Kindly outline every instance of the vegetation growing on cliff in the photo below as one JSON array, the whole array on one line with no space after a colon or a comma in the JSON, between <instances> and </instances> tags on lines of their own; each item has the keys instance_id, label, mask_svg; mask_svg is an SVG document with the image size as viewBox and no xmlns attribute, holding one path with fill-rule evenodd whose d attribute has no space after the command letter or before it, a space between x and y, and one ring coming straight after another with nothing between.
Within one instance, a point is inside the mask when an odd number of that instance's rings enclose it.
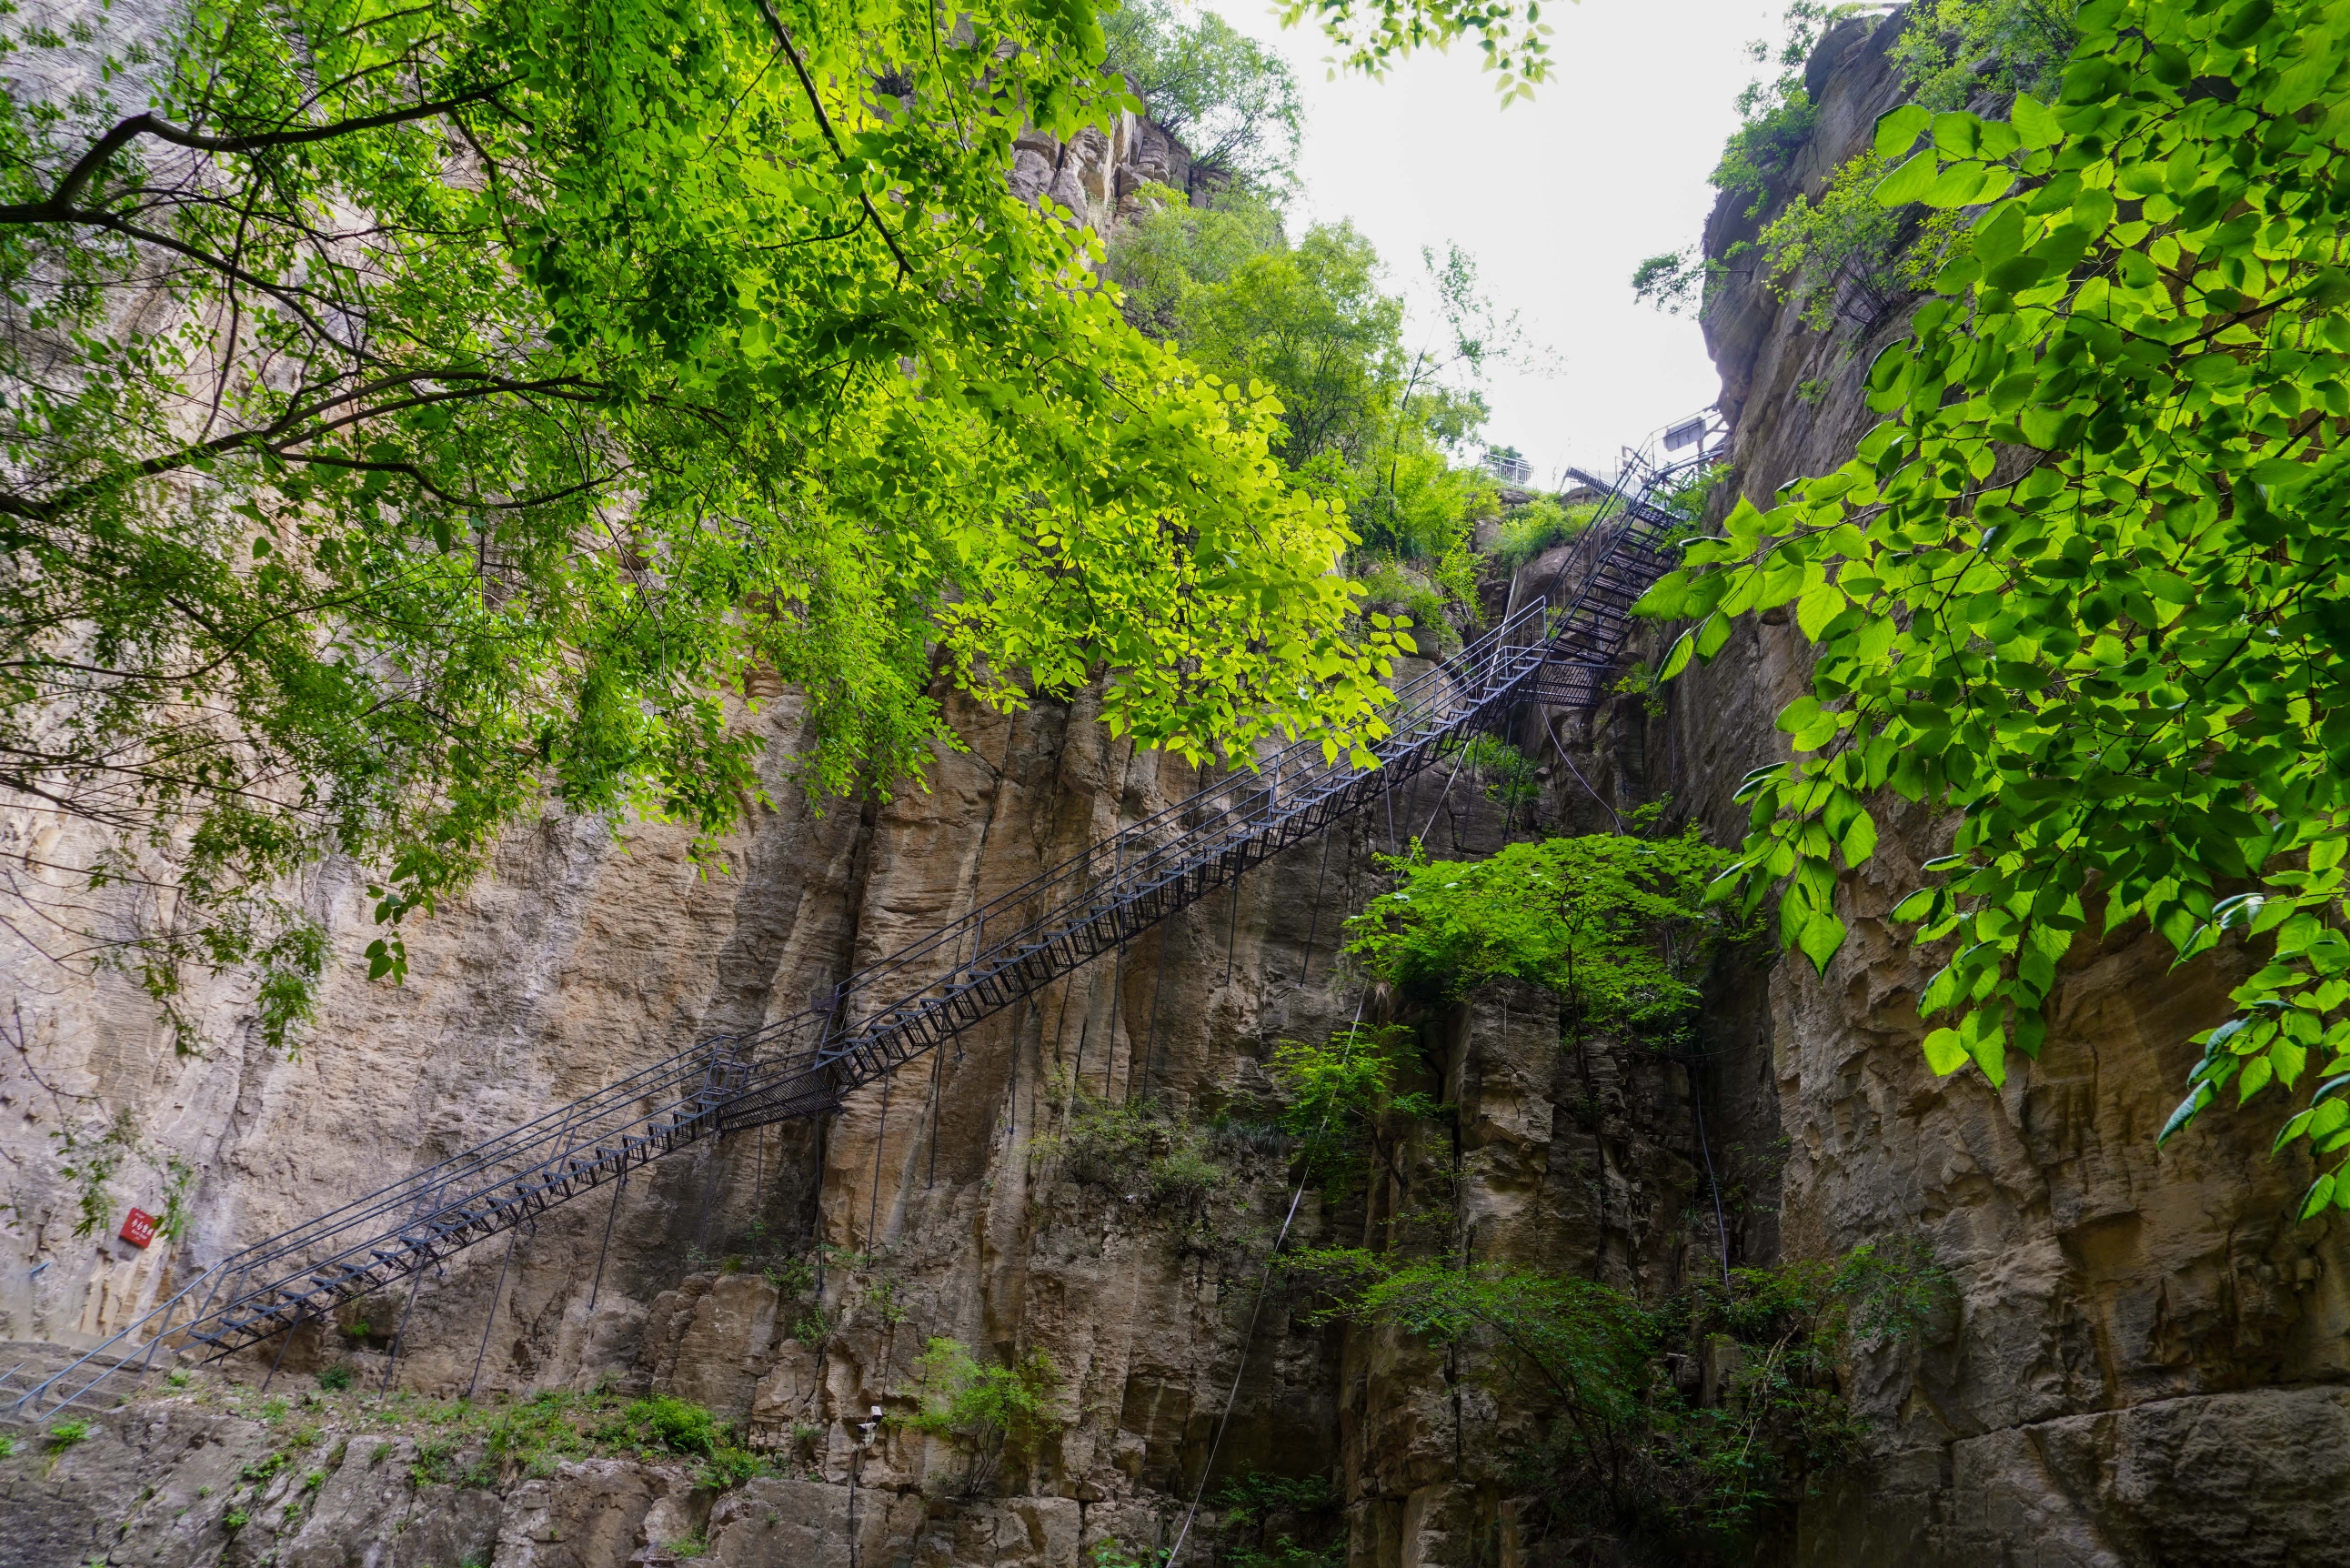
<instances>
[{"instance_id":1,"label":"vegetation growing on cliff","mask_svg":"<svg viewBox=\"0 0 2350 1568\"><path fill-rule=\"evenodd\" d=\"M1438 318L1423 329L1418 348L1402 296L1387 292L1381 262L1367 239L1347 223L1315 224L1291 242L1274 208L1246 195L1193 206L1169 191L1144 190L1145 213L1112 239L1107 272L1122 286L1127 317L1153 336L1174 340L1202 368L1235 385L1263 386L1279 400L1282 429L1272 448L1301 486L1342 504L1357 539L1348 565L1362 579L1368 602L1403 605L1428 652L1453 638L1454 623L1473 619L1475 563L1468 541L1472 524L1496 511L1495 485L1481 467L1461 461L1486 419L1479 381L1488 366L1529 353L1513 318L1496 311L1480 287L1473 261L1459 251L1422 257Z\"/></svg>"},{"instance_id":2,"label":"vegetation growing on cliff","mask_svg":"<svg viewBox=\"0 0 2350 1568\"><path fill-rule=\"evenodd\" d=\"M1272 405L1133 331L1083 278L1098 242L1012 197L1003 175L1024 122L1066 135L1129 103L1090 6L934 11L881 1L677 7L206 3L86 70L114 36L13 24L0 44L18 61L0 118L0 277L6 278L5 581L0 581L0 787L95 827L111 847L99 858L16 862L19 933L56 952L94 950L132 970L176 1020L182 970L251 966L272 1040L302 1018L325 950L314 916L280 881L331 851L363 867L382 932L370 972L402 971L399 921L465 887L503 826L544 803L688 823L706 846L762 794L757 751L730 699L768 669L807 694L798 776L820 791L911 775L945 732L929 691L934 649L969 691L1004 708L1118 669L1107 700L1113 727L1196 757L1294 727L1352 746L1370 735L1388 640L1326 566L1349 538L1336 512L1268 461ZM134 919L101 929L74 904L91 880L122 888ZM92 84L71 100L42 95L51 78Z\"/></svg>"},{"instance_id":3,"label":"vegetation growing on cliff","mask_svg":"<svg viewBox=\"0 0 2350 1568\"><path fill-rule=\"evenodd\" d=\"M901 1420L909 1428L950 1441L965 1454L966 1466L962 1486L968 1495L992 1486L1005 1460L1024 1464L1061 1426L1052 1410L1059 1391L1057 1371L1049 1355L1035 1348L1007 1366L979 1363L959 1341L934 1336L916 1363L915 1412Z\"/></svg>"},{"instance_id":4,"label":"vegetation growing on cliff","mask_svg":"<svg viewBox=\"0 0 2350 1568\"><path fill-rule=\"evenodd\" d=\"M1970 1063L2000 1083L2012 1051L2038 1054L2061 965L2075 945L2143 920L2185 961L2251 939L2259 966L2234 992L2238 1016L2195 1037L2205 1047L2168 1137L2231 1089L2241 1104L2274 1086L2281 1145L2304 1139L2320 1158L2350 1146L2350 543L2339 432L2350 406L2350 283L2340 240L2350 152L2341 76L2350 66L2350 31L2332 9L2302 0L2200 6L2170 0L2093 0L2073 18L2081 35L2053 104L2019 93L2006 120L1907 106L1878 124L1879 201L1972 214L1911 332L1871 368L1870 406L1885 418L1840 471L1790 487L1767 512L1742 501L1719 541L1699 541L1646 607L1693 619L1665 671L1721 651L1732 617L1786 605L1819 650L1811 690L1779 716L1798 756L1747 781L1755 827L1739 857L1747 909L1779 888L1781 934L1825 971L1847 937L1835 908L1838 873L1872 857L1880 791L1963 816L1955 843L1894 916L1950 958L1923 991L1927 1060L1943 1074ZM2350 1205L2350 1181L2323 1168L2303 1211Z\"/></svg>"},{"instance_id":5,"label":"vegetation growing on cliff","mask_svg":"<svg viewBox=\"0 0 2350 1568\"><path fill-rule=\"evenodd\" d=\"M1185 15L1170 0L1128 0L1101 14L1107 69L1122 74L1139 95L1149 116L1182 143L1191 159L1186 196L1210 189L1277 189L1288 184L1303 129L1303 110L1295 77L1280 56L1240 33L1212 11L1199 8Z\"/></svg>"},{"instance_id":6,"label":"vegetation growing on cliff","mask_svg":"<svg viewBox=\"0 0 2350 1568\"><path fill-rule=\"evenodd\" d=\"M1303 1254L1292 1267L1324 1300L1323 1316L1390 1327L1468 1355L1470 1373L1541 1420L1535 1435L1508 1459L1509 1482L1534 1495L1554 1529L1607 1531L1625 1539L1719 1546L1750 1532L1771 1511L1802 1500L1821 1474L1849 1458L1860 1431L1836 1389L1836 1362L1848 1345L1918 1339L1947 1308L1950 1283L1918 1247L1863 1248L1837 1262L1733 1272L1726 1283L1702 1280L1672 1300L1648 1306L1609 1286L1504 1264L1473 1266L1338 1250Z\"/></svg>"},{"instance_id":7,"label":"vegetation growing on cliff","mask_svg":"<svg viewBox=\"0 0 2350 1568\"><path fill-rule=\"evenodd\" d=\"M1387 861L1398 885L1347 921L1348 947L1371 974L1407 993L1433 999L1455 997L1491 979L1510 976L1548 987L1566 1002L1580 1030L1621 1027L1649 1037L1667 1037L1683 1023L1715 950L1734 929L1725 912L1707 900L1707 884L1735 857L1709 845L1695 827L1673 837L1599 835L1511 845L1482 862L1428 861L1418 849Z\"/></svg>"}]
</instances>

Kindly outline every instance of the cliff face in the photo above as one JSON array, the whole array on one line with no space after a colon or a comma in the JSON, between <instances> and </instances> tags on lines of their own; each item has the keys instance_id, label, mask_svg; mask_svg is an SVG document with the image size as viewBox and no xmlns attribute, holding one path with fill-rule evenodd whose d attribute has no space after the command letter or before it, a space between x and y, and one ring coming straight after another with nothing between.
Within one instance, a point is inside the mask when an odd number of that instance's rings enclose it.
<instances>
[{"instance_id":1,"label":"cliff face","mask_svg":"<svg viewBox=\"0 0 2350 1568\"><path fill-rule=\"evenodd\" d=\"M1396 1333L1318 1325L1307 1293L1264 1266L1273 1247L1375 1245L1537 1266L1658 1300L1721 1261L1765 1265L1914 1235L1951 1272L1960 1298L1918 1347L1868 1351L1843 1370L1866 1453L1809 1501L1768 1560L1819 1563L2350 1563L2350 1314L2339 1239L2290 1219L2307 1171L2265 1157L2252 1122L2219 1117L2156 1151L2198 1029L2220 1013L2228 959L2170 974L2159 944L2131 931L2074 953L2046 1054L2002 1091L1925 1070L1913 997L1929 970L1884 917L1950 829L1922 812L1889 812L1877 861L1846 889L1855 937L1825 977L1762 952L1725 962L1708 1006L1700 1066L1607 1040L1571 1052L1550 993L1506 983L1427 1015L1367 991L1336 955L1340 921L1381 888L1378 855L1418 835L1438 854L1475 857L1531 832L1592 832L1660 794L1725 843L1744 829L1737 780L1782 751L1770 717L1806 680L1800 635L1766 618L1662 697L1523 717L1516 740L1544 769L1535 821L1507 820L1471 775L1438 773L818 1119L741 1135L672 1158L390 1294L88 1421L70 1443L26 1435L0 1465L0 1563L597 1565L662 1562L1067 1568L1170 1545L1202 1492L1182 1562L1346 1561L1349 1568L1462 1568L1611 1560L1612 1546L1534 1528L1513 1465L1527 1420L1444 1355ZM794 1013L844 976L1197 786L1197 774L1108 739L1087 696L1008 718L952 707L967 751L939 757L923 791L819 809L784 783L795 708L764 691L775 798L705 878L670 829L548 818L515 836L473 896L412 931L406 984L367 984L351 960L370 935L363 890L329 867L303 892L338 943L317 1025L298 1054L271 1055L232 986L191 998L211 1044L182 1057L138 988L0 948L16 1047L0 1096L16 1201L0 1327L38 1367L107 1332L203 1264L719 1032ZM1747 494L1835 464L1867 425L1859 383L1876 343L1810 330L1734 265L1708 317ZM1274 1048L1394 1014L1416 1031L1415 1085L1455 1110L1409 1130L1359 1184L1303 1183L1274 1118ZM594 1454L522 1442L503 1398L602 1389L707 1405L767 1457L770 1474L720 1487L694 1459L619 1441ZM997 1366L1042 1351L1052 1362L1044 1438L978 1454L913 1426L924 1345L938 1335ZM1814 190L1894 99L1882 26L1844 25L1813 63L1821 123L1793 178ZM1092 142L1024 145L1014 177L1103 222L1142 177L1183 181L1140 124ZM96 1237L78 1237L53 1136L128 1116L144 1151L117 1172ZM146 1151L189 1165L190 1232L143 1251L108 1239L128 1201L160 1206ZM1328 1481L1235 1517L1226 1485L1263 1476ZM1735 200L1708 231L1718 255L1762 225Z\"/></svg>"},{"instance_id":2,"label":"cliff face","mask_svg":"<svg viewBox=\"0 0 2350 1568\"><path fill-rule=\"evenodd\" d=\"M1854 937L1823 978L1792 959L1723 1003L1724 1049L1767 1067L1786 1145L1780 1218L1788 1255L1825 1256L1877 1238L1923 1235L1961 1287L1959 1320L1916 1368L1853 1367L1855 1400L1877 1423L1870 1464L1804 1511L1801 1561L2083 1563L2346 1562L2343 1380L2350 1369L2350 1278L2339 1230L2293 1220L2312 1172L2303 1158L2268 1158L2261 1116L2213 1116L2162 1150L2153 1144L2198 1054L2187 1036L2221 1019L2241 956L2224 952L2173 973L2165 946L2140 929L2079 942L2068 959L2044 1053L1996 1092L1971 1072L1938 1080L1918 1052L1917 990L1939 961L1912 952L1885 913L1917 883L1916 867L1947 844L1950 824L1894 805L1876 861L1843 889ZM1787 198L1783 190L1750 218L1747 198L1725 197L1708 229L1706 248L1731 269L1704 319L1735 427L1735 480L1759 506L1787 479L1834 468L1874 421L1862 400L1866 367L1907 318L1901 310L1866 335L1811 332L1731 254ZM1805 681L1807 649L1794 628L1762 618L1673 695L1670 721L1646 748L1668 758L1674 789L1723 842L1745 823L1727 796L1748 768L1786 755L1769 719ZM1875 116L1901 100L1885 56L1899 16L1838 26L1810 65L1819 125L1789 181L1809 192L1867 144Z\"/></svg>"}]
</instances>

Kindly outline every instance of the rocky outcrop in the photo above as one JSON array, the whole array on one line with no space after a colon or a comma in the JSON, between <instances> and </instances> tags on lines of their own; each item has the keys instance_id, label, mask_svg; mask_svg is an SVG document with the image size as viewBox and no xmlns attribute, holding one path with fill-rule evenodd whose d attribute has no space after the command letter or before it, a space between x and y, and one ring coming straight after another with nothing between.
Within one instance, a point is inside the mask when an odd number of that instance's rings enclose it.
<instances>
[{"instance_id":1,"label":"rocky outcrop","mask_svg":"<svg viewBox=\"0 0 2350 1568\"><path fill-rule=\"evenodd\" d=\"M1011 182L1014 193L1032 202L1046 198L1101 234L1108 234L1118 221L1132 218L1141 212L1139 192L1145 184L1165 185L1190 196L1195 181L1191 152L1166 130L1147 118L1121 111L1107 129L1088 126L1065 143L1048 132L1030 128L1017 138Z\"/></svg>"}]
</instances>

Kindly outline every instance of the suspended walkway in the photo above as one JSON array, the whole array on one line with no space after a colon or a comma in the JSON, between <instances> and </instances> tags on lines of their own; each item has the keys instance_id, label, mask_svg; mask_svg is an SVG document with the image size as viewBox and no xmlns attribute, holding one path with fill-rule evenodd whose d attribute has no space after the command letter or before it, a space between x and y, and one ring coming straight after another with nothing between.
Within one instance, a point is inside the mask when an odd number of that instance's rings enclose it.
<instances>
[{"instance_id":1,"label":"suspended walkway","mask_svg":"<svg viewBox=\"0 0 2350 1568\"><path fill-rule=\"evenodd\" d=\"M1511 608L1500 626L1397 690L1374 769L1325 759L1319 741L1297 742L1143 821L851 976L807 1011L752 1032L717 1036L351 1203L222 1260L84 1356L25 1390L8 1409L20 1419L88 1397L105 1385L123 1392L164 1353L211 1360L329 1316L340 1303L404 1284L464 1249L624 1179L631 1170L710 1137L830 1111L847 1096L1066 976L1418 775L1477 734L1501 732L1523 704L1578 708L1595 702L1631 630L1630 607L1663 570L1684 519L1669 503L1673 485L1714 454L1707 452L1659 464L1635 453L1539 597Z\"/></svg>"}]
</instances>

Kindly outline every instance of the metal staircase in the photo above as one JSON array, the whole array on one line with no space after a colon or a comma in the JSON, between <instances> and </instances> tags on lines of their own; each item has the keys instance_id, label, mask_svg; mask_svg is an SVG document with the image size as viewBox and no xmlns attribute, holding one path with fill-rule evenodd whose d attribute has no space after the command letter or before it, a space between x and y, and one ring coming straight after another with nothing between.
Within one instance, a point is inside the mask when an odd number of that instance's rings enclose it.
<instances>
[{"instance_id":1,"label":"metal staircase","mask_svg":"<svg viewBox=\"0 0 2350 1568\"><path fill-rule=\"evenodd\" d=\"M1254 773L1232 774L847 978L816 1006L754 1032L717 1037L216 1263L95 1349L19 1395L8 1410L20 1419L85 1398L104 1385L146 1373L162 1350L212 1360L332 1314L340 1303L408 1282L461 1251L705 1137L816 1114L1091 961L1420 774L1476 733L1500 732L1523 703L1582 707L1595 701L1631 629L1630 606L1660 573L1685 519L1665 502L1674 483L1712 453L1661 463L1631 454L1601 510L1575 538L1544 593L1512 608L1499 627L1396 690L1375 769L1325 756L1320 741L1299 742L1261 758Z\"/></svg>"}]
</instances>

